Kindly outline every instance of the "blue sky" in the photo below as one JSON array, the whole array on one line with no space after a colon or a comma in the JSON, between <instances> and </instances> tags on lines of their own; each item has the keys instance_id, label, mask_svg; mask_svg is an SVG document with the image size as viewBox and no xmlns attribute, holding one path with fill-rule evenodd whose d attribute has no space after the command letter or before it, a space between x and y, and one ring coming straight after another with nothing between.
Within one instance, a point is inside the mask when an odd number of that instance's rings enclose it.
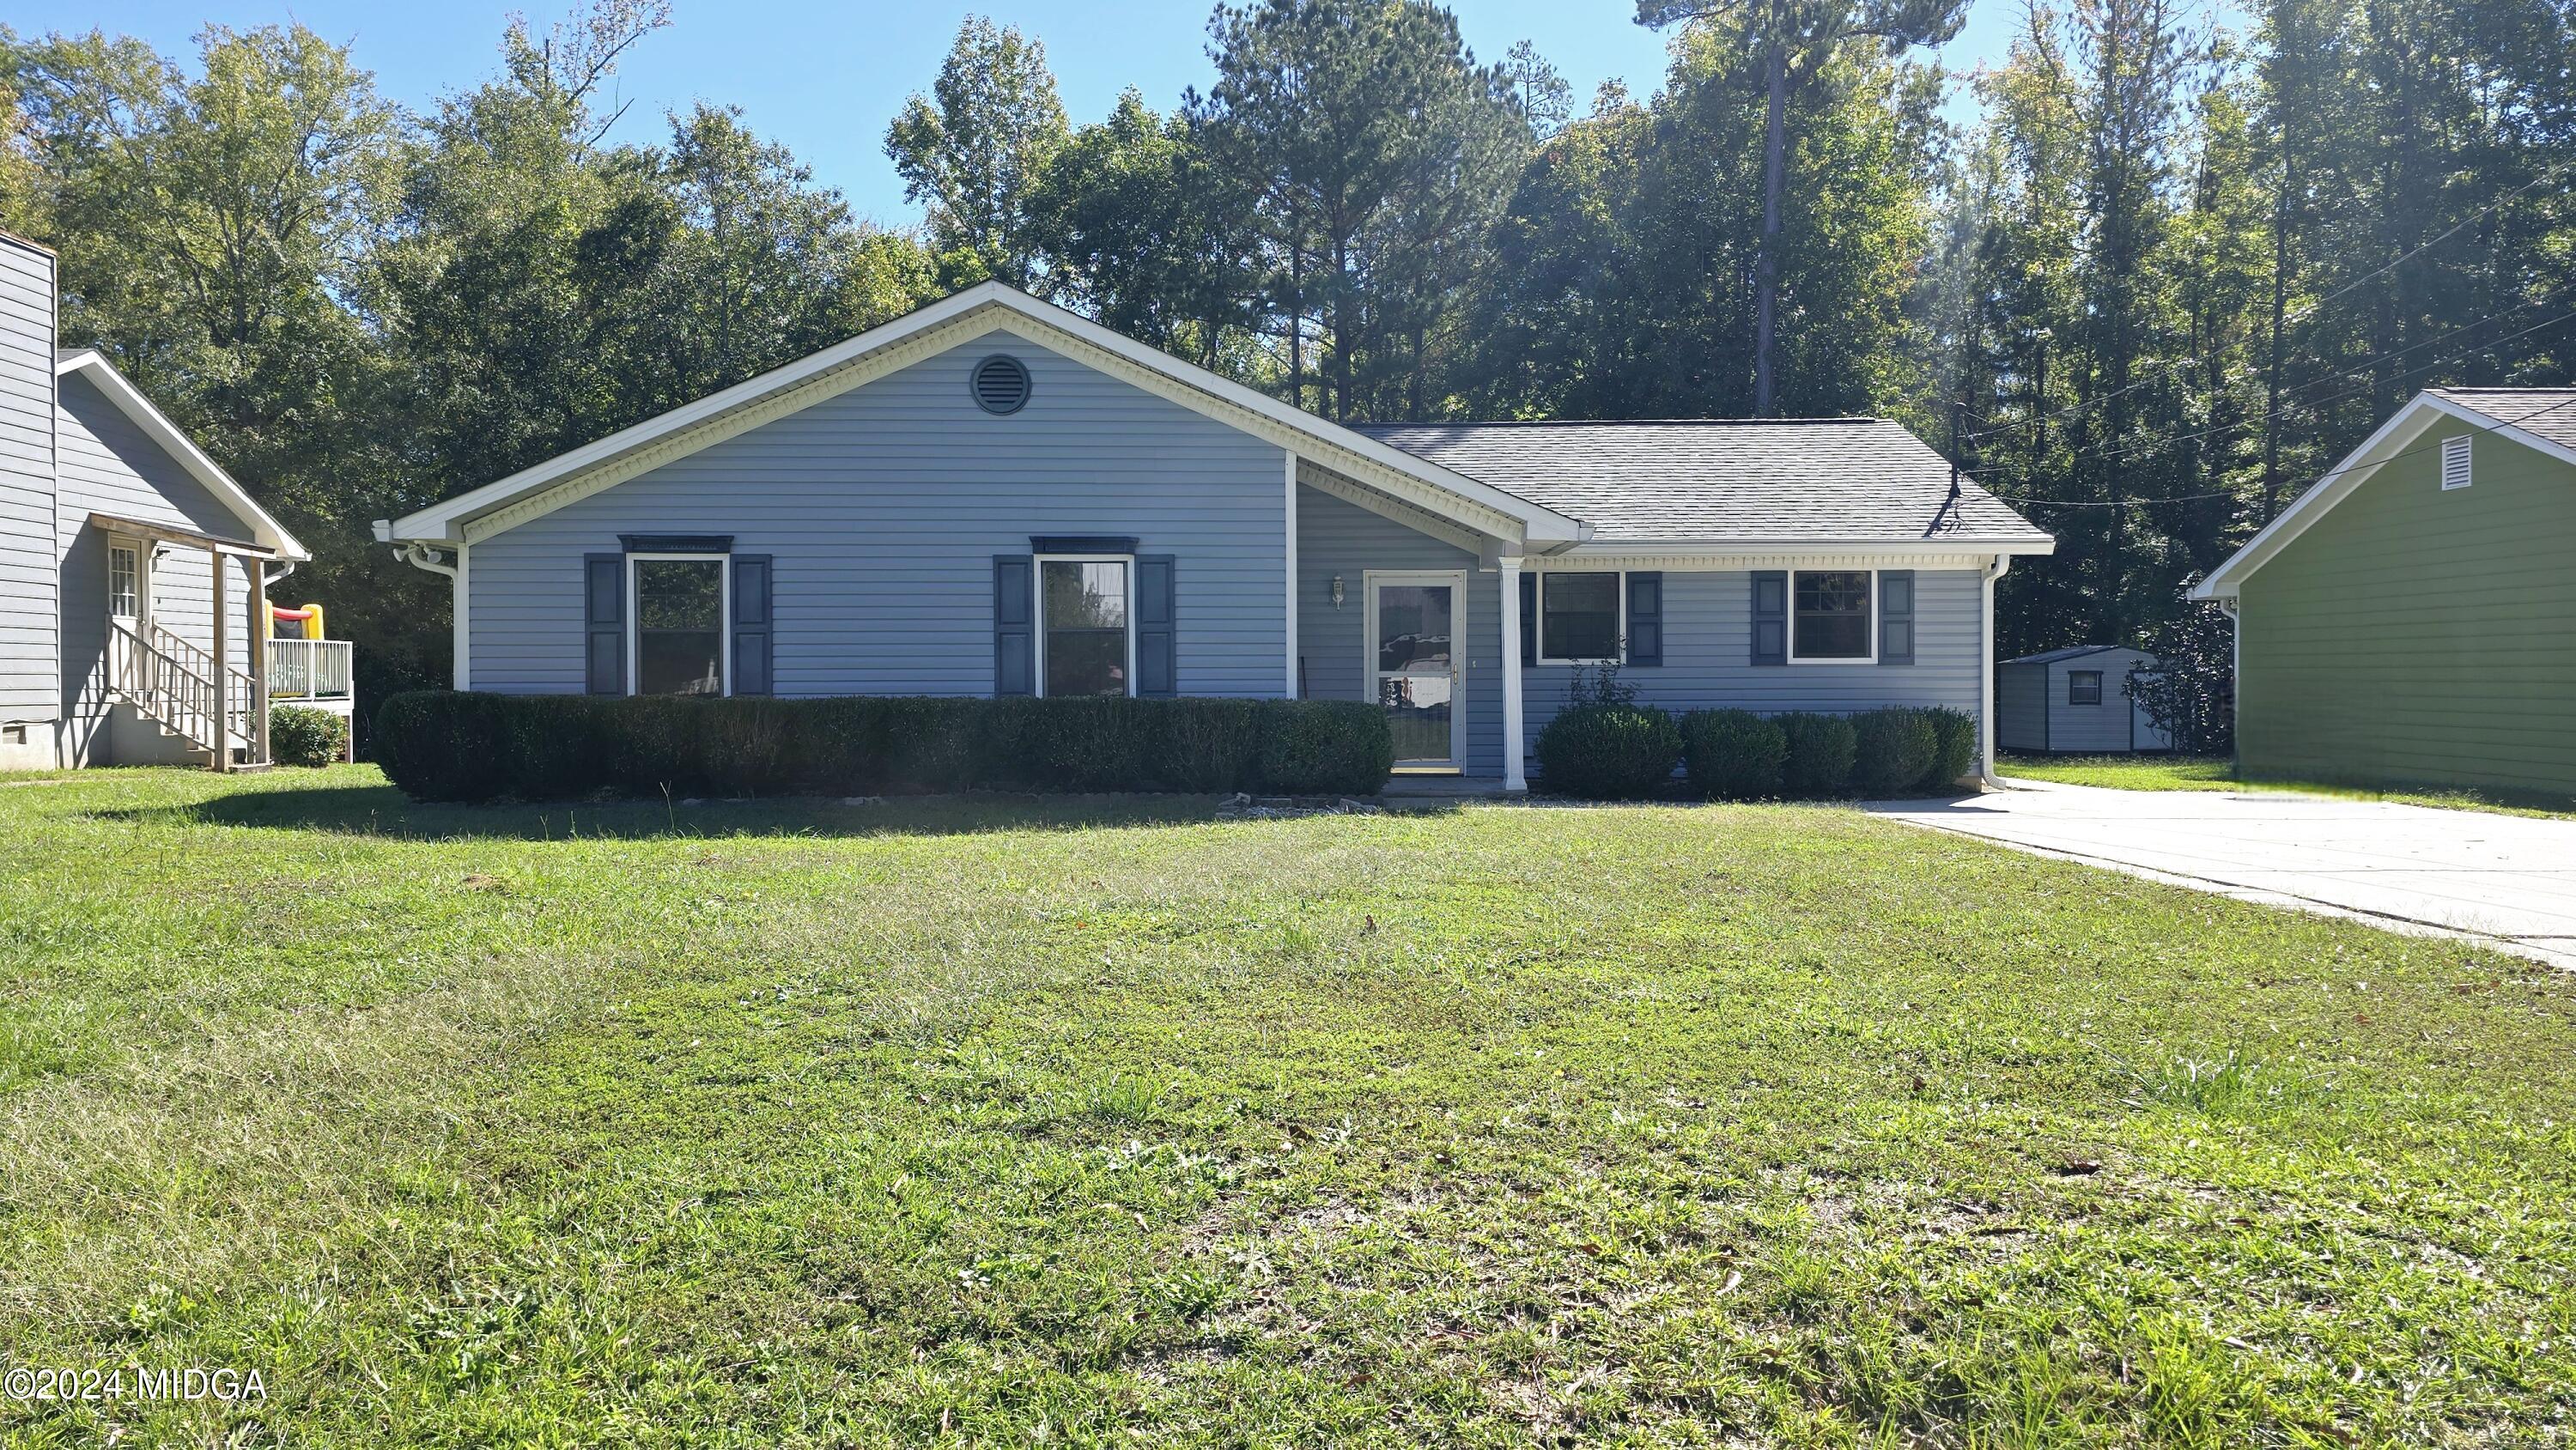
<instances>
[{"instance_id":1,"label":"blue sky","mask_svg":"<svg viewBox=\"0 0 2576 1450\"><path fill-rule=\"evenodd\" d=\"M963 14L978 10L1044 40L1070 116L1078 123L1103 116L1123 88L1133 84L1160 110L1213 75L1203 47L1210 0L1005 0L958 6L851 4L812 0L676 0L672 24L636 50L618 78L619 97L633 104L618 134L623 139L658 140L663 113L701 99L739 105L756 132L785 142L861 214L893 225L918 220L881 148L885 126L909 92L927 88ZM244 28L299 19L330 39L347 42L390 97L418 108L495 70L498 38L512 9L525 9L539 27L570 7L475 0L393 5L330 0L126 0L15 0L9 22L22 34L97 27L142 37L168 55L192 56L191 36L209 21ZM1665 37L1634 25L1632 0L1457 0L1462 29L1480 58L1499 59L1516 40L1529 39L1566 75L1581 106L1604 78L1620 77L1642 95L1662 76ZM2024 0L1974 0L1966 27L1943 55L1955 71L2000 58L2024 13ZM1954 97L1953 112L1964 120L1968 103Z\"/></svg>"}]
</instances>

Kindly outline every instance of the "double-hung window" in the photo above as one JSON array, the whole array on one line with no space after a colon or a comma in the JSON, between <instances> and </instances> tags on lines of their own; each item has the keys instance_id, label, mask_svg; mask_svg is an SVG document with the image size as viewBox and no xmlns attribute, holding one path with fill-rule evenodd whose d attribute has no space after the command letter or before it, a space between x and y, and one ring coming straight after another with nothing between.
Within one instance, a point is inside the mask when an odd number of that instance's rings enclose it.
<instances>
[{"instance_id":1,"label":"double-hung window","mask_svg":"<svg viewBox=\"0 0 2576 1450\"><path fill-rule=\"evenodd\" d=\"M1035 560L1037 572L1037 677L1044 697L1134 695L1135 659L1132 556L1056 556L1038 555Z\"/></svg>"},{"instance_id":2,"label":"double-hung window","mask_svg":"<svg viewBox=\"0 0 2576 1450\"><path fill-rule=\"evenodd\" d=\"M2098 670L2074 670L2068 672L2069 692L2068 704L2073 705L2099 705L2102 701L2103 672Z\"/></svg>"},{"instance_id":3,"label":"double-hung window","mask_svg":"<svg viewBox=\"0 0 2576 1450\"><path fill-rule=\"evenodd\" d=\"M1624 632L1622 575L1617 572L1541 572L1537 575L1539 628L1538 659L1552 663L1593 663L1619 660Z\"/></svg>"},{"instance_id":4,"label":"double-hung window","mask_svg":"<svg viewBox=\"0 0 2576 1450\"><path fill-rule=\"evenodd\" d=\"M724 555L634 554L629 557L633 628L631 647L633 693L711 696L728 694L730 677L728 653L729 559Z\"/></svg>"},{"instance_id":5,"label":"double-hung window","mask_svg":"<svg viewBox=\"0 0 2576 1450\"><path fill-rule=\"evenodd\" d=\"M1792 574L1792 614L1788 658L1791 663L1837 662L1866 664L1875 660L1873 574L1869 571L1799 571Z\"/></svg>"}]
</instances>

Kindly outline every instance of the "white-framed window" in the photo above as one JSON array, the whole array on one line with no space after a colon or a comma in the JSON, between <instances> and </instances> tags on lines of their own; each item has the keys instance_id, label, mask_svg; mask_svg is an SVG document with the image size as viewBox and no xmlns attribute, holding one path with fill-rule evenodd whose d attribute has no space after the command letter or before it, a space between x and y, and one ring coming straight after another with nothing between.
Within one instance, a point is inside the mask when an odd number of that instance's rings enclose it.
<instances>
[{"instance_id":1,"label":"white-framed window","mask_svg":"<svg viewBox=\"0 0 2576 1450\"><path fill-rule=\"evenodd\" d=\"M126 620L140 619L142 578L140 545L134 542L111 540L108 552L108 606L111 617Z\"/></svg>"},{"instance_id":2,"label":"white-framed window","mask_svg":"<svg viewBox=\"0 0 2576 1450\"><path fill-rule=\"evenodd\" d=\"M1795 570L1790 579L1788 663L1872 664L1876 662L1876 579L1874 570Z\"/></svg>"},{"instance_id":3,"label":"white-framed window","mask_svg":"<svg viewBox=\"0 0 2576 1450\"><path fill-rule=\"evenodd\" d=\"M2068 674L2069 693L2067 702L2071 705L2099 705L2102 701L2103 672L2098 670L2071 670Z\"/></svg>"},{"instance_id":4,"label":"white-framed window","mask_svg":"<svg viewBox=\"0 0 2576 1450\"><path fill-rule=\"evenodd\" d=\"M1580 665L1618 662L1626 635L1626 587L1624 571L1541 571L1536 571L1537 609L1535 658L1542 664Z\"/></svg>"},{"instance_id":5,"label":"white-framed window","mask_svg":"<svg viewBox=\"0 0 2576 1450\"><path fill-rule=\"evenodd\" d=\"M629 693L719 696L731 693L731 556L713 553L636 553L628 556L629 639Z\"/></svg>"},{"instance_id":6,"label":"white-framed window","mask_svg":"<svg viewBox=\"0 0 2576 1450\"><path fill-rule=\"evenodd\" d=\"M1041 555L1035 556L1037 694L1047 697L1135 695L1134 560L1132 555Z\"/></svg>"},{"instance_id":7,"label":"white-framed window","mask_svg":"<svg viewBox=\"0 0 2576 1450\"><path fill-rule=\"evenodd\" d=\"M2472 482L2472 435L2460 435L2446 438L2441 443L2441 489L2445 491L2469 487Z\"/></svg>"}]
</instances>

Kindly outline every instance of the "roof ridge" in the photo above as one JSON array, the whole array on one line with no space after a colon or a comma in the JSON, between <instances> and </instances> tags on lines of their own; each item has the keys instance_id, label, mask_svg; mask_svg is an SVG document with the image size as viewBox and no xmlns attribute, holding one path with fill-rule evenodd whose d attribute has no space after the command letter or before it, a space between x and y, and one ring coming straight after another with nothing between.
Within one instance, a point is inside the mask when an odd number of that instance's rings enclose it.
<instances>
[{"instance_id":1,"label":"roof ridge","mask_svg":"<svg viewBox=\"0 0 2576 1450\"><path fill-rule=\"evenodd\" d=\"M1876 415L1838 415L1789 418L1734 417L1718 418L1434 420L1402 422L1371 422L1346 425L1361 431L1386 428L1497 428L1618 427L1793 426L1831 424L1880 423L1892 421Z\"/></svg>"}]
</instances>

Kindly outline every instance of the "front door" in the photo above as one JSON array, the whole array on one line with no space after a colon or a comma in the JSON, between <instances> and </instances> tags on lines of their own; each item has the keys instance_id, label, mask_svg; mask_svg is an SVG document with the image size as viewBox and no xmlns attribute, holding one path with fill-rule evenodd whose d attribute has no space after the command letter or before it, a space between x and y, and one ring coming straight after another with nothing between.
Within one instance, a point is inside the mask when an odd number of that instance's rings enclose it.
<instances>
[{"instance_id":1,"label":"front door","mask_svg":"<svg viewBox=\"0 0 2576 1450\"><path fill-rule=\"evenodd\" d=\"M1367 577L1367 622L1370 677L1376 699L1388 713L1397 769L1455 770L1463 766L1464 574L1371 573Z\"/></svg>"}]
</instances>

